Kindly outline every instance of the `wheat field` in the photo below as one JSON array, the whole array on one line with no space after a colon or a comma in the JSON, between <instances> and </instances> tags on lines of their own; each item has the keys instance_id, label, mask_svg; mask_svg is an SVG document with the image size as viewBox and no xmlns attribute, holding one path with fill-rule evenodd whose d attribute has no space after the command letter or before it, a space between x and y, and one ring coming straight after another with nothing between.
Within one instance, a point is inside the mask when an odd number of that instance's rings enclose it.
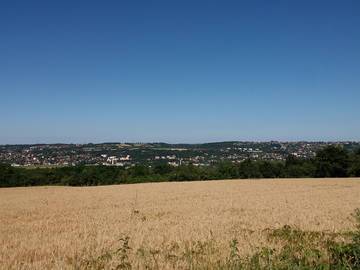
<instances>
[{"instance_id":1,"label":"wheat field","mask_svg":"<svg viewBox=\"0 0 360 270\"><path fill-rule=\"evenodd\" d=\"M44 187L4 188L0 190L0 269L110 269L122 262L122 268L142 269L197 269L196 263L202 260L209 266L228 254L229 241L237 239L240 254L246 254L263 245L275 245L266 236L266 230L289 225L305 231L344 232L355 229L351 213L360 206L360 179L347 179L270 179L210 181L136 184L90 187ZM122 255L117 257L108 256L114 250L119 250Z\"/></svg>"}]
</instances>

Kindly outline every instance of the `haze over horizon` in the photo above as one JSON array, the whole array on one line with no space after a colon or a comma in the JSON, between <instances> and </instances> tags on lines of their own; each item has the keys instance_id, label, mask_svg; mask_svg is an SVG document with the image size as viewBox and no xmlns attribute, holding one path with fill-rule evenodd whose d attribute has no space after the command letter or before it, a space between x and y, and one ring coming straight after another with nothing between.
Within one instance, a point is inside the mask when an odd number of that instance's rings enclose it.
<instances>
[{"instance_id":1,"label":"haze over horizon","mask_svg":"<svg viewBox=\"0 0 360 270\"><path fill-rule=\"evenodd\" d=\"M53 2L36 1L3 1L0 5L0 114L0 144L131 142L195 143L229 141L360 141L360 5L359 1L199 1L110 1L105 4L91 1L69 1Z\"/></svg>"},{"instance_id":2,"label":"haze over horizon","mask_svg":"<svg viewBox=\"0 0 360 270\"><path fill-rule=\"evenodd\" d=\"M99 141L91 142L93 141L81 142L70 142L72 141L66 142L46 142L42 141L31 143L13 143L15 144L10 143L0 144L0 146L13 145L50 145L65 144L63 145L72 144L76 145L97 144L154 144L159 144L180 145L196 145L200 144L223 143L233 142L254 143L269 143L273 142L286 143L323 143L321 142L328 143L345 143L349 142L350 143L354 142L356 143L360 143L360 141L354 140L338 140L340 141L322 140L315 141L307 140L298 140L294 141L276 140L229 140L227 141L214 141L192 142L177 142L155 141Z\"/></svg>"}]
</instances>

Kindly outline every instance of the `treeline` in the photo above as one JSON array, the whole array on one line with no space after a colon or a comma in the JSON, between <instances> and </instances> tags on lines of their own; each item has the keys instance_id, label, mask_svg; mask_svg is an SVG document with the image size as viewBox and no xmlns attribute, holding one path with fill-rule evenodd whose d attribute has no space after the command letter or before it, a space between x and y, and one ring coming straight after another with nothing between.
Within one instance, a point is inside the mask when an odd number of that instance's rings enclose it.
<instances>
[{"instance_id":1,"label":"treeline","mask_svg":"<svg viewBox=\"0 0 360 270\"><path fill-rule=\"evenodd\" d=\"M128 168L108 166L78 166L55 168L41 168L29 169L13 167L8 164L0 164L0 187L32 186L41 185L55 185L86 186L154 182L177 181L208 180L225 179L254 178L287 178L320 177L360 177L360 149L354 152L350 152L344 148L330 145L319 150L314 158L300 158L290 155L285 162L275 161L253 161L249 159L239 163L224 162L212 167L199 167L192 165L184 165L176 167L170 166L166 164L156 164L150 167L148 166L138 165Z\"/></svg>"}]
</instances>

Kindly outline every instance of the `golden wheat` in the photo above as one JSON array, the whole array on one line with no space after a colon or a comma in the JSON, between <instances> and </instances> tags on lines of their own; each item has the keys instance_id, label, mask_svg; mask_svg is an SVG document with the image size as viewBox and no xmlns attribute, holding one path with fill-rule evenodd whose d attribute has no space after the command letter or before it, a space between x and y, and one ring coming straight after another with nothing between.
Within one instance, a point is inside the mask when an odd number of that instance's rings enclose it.
<instances>
[{"instance_id":1,"label":"golden wheat","mask_svg":"<svg viewBox=\"0 0 360 270\"><path fill-rule=\"evenodd\" d=\"M229 243L233 238L238 240L241 254L251 253L258 246L273 245L263 231L268 228L279 228L286 224L308 231L343 232L354 229L351 213L360 206L360 179L284 179L238 180L168 183L156 183L91 187L46 187L8 188L0 189L0 269L50 269L101 268L96 262L101 256L124 244L119 238L129 237L130 248L122 260L130 264L133 269L151 268L166 269L190 268L191 258L196 255L196 249L202 249L207 255L206 260L209 265L227 255ZM107 267L116 265L118 259L108 258ZM195 269L197 265L191 265Z\"/></svg>"}]
</instances>

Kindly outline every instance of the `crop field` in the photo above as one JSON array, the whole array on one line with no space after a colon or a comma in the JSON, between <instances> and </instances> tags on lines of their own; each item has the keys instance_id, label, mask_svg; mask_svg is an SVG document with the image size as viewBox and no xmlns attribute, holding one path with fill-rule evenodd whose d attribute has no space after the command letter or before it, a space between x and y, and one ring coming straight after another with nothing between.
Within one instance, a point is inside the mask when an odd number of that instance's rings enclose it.
<instances>
[{"instance_id":1,"label":"crop field","mask_svg":"<svg viewBox=\"0 0 360 270\"><path fill-rule=\"evenodd\" d=\"M345 242L347 233L354 230L355 224L352 214L356 208L360 208L360 179L348 178L346 179L275 179L156 183L87 187L44 187L6 188L0 189L0 269L206 269L225 268L228 261L237 257L250 255L262 247L279 248L283 240L274 238L274 233L281 236L284 232L304 232L311 233L312 239L319 244L317 237L324 239L330 238Z\"/></svg>"}]
</instances>

